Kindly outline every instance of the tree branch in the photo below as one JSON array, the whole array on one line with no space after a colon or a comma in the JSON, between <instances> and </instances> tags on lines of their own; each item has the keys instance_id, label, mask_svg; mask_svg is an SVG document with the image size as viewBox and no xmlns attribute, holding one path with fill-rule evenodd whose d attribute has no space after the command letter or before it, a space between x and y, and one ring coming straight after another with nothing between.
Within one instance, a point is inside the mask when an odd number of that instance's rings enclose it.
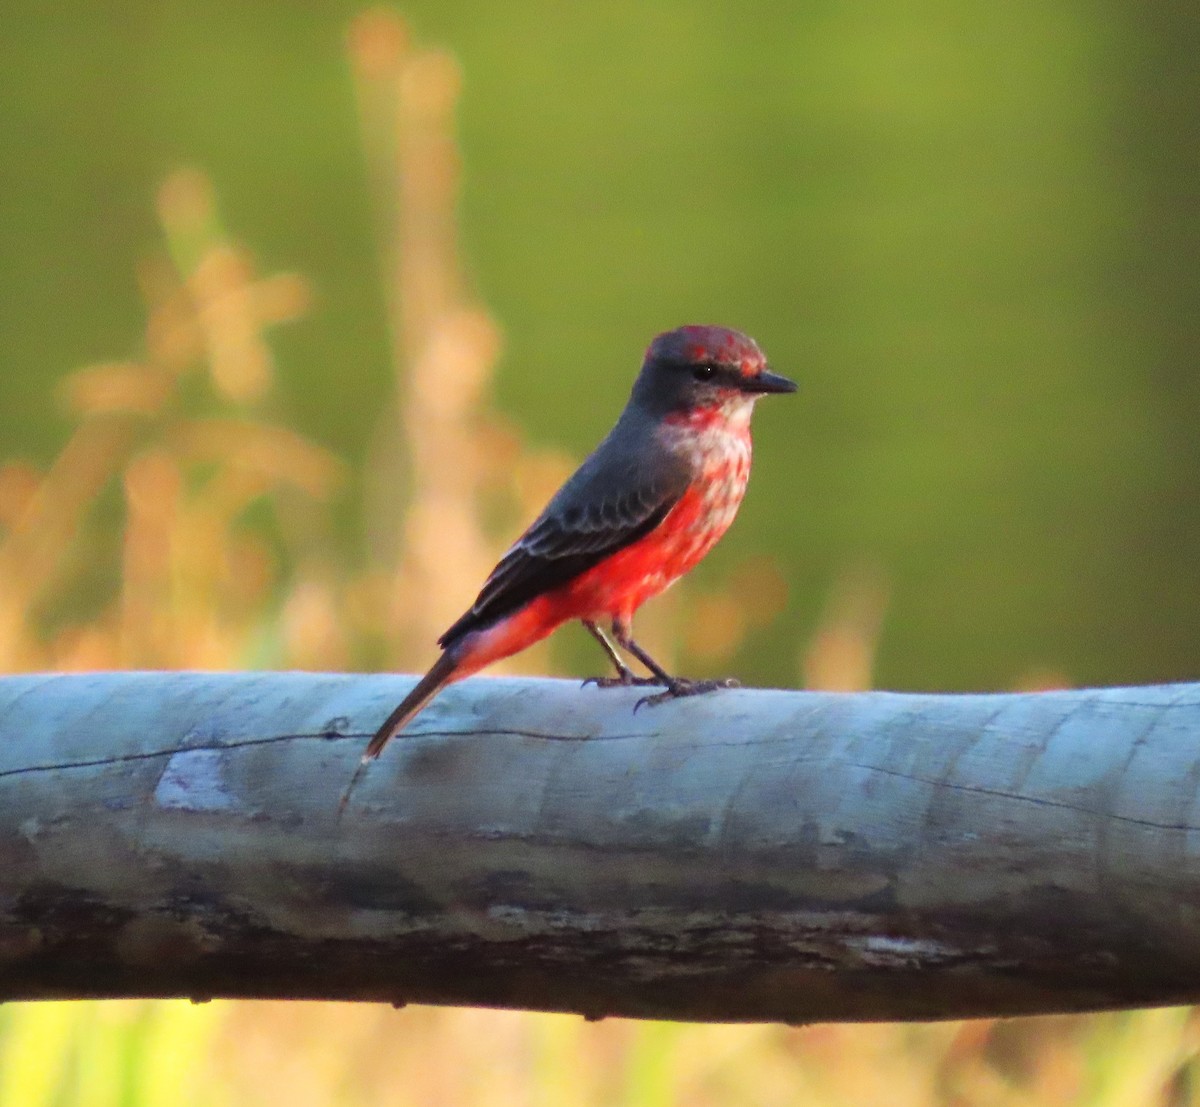
<instances>
[{"instance_id":1,"label":"tree branch","mask_svg":"<svg viewBox=\"0 0 1200 1107\"><path fill-rule=\"evenodd\" d=\"M288 674L140 673L0 678L0 999L100 996L267 996L468 1004L694 1020L918 1019L1200 1002L1200 685L973 696L726 691L632 713L639 691L584 689L570 681L471 680L448 691L364 773L341 820L336 807L369 734L408 687L408 678Z\"/></svg>"}]
</instances>

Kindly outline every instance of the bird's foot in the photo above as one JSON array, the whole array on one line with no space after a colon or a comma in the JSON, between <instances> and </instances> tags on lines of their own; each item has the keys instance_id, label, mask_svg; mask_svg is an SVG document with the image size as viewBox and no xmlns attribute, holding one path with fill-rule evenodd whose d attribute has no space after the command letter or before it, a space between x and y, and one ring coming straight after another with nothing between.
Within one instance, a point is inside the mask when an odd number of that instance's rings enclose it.
<instances>
[{"instance_id":1,"label":"bird's foot","mask_svg":"<svg viewBox=\"0 0 1200 1107\"><path fill-rule=\"evenodd\" d=\"M626 668L619 675L610 677L591 677L584 680L581 687L592 685L602 688L645 686L661 686L663 682L654 677L639 677Z\"/></svg>"},{"instance_id":2,"label":"bird's foot","mask_svg":"<svg viewBox=\"0 0 1200 1107\"><path fill-rule=\"evenodd\" d=\"M692 680L681 678L674 678L668 685L666 691L640 698L634 707L635 714L643 705L652 707L673 699L702 694L718 690L740 687L740 682L733 678L710 680Z\"/></svg>"}]
</instances>

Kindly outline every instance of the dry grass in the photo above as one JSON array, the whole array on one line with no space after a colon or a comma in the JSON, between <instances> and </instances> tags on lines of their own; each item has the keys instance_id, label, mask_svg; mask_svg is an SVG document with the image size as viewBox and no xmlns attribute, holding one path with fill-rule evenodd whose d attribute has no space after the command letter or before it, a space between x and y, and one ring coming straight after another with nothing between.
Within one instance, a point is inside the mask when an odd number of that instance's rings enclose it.
<instances>
[{"instance_id":1,"label":"dry grass","mask_svg":"<svg viewBox=\"0 0 1200 1107\"><path fill-rule=\"evenodd\" d=\"M365 571L348 574L330 545L327 509L342 482L343 463L268 416L275 370L269 331L305 313L314 291L296 274L258 275L249 254L224 231L209 183L194 170L174 174L157 196L165 250L140 274L148 314L141 358L89 366L70 376L59 393L76 426L55 462L43 470L18 459L0 465L0 671L114 667L347 667L380 656L397 667L419 664L499 552L484 518L529 518L567 472L568 459L530 451L487 405L500 328L467 293L458 260L455 214L458 168L453 119L460 74L452 57L414 47L400 20L382 9L359 17L347 38L379 222L380 260L393 328L396 402L376 428L366 509L373 557ZM27 1005L0 1010L0 1105L234 1105L267 1103L473 1107L584 1104L861 1107L1200 1104L1194 1067L1200 1024L1187 1010L1072 1018L907 1026L715 1027L608 1022L497 1012L294 1004L79 1003ZM836 585L820 629L800 654L800 676L812 687L867 688L887 595L879 573L860 568ZM775 563L760 557L735 568L725 592L687 593L687 651L697 662L720 664L786 603L787 582ZM639 629L667 656L678 593ZM545 653L519 662L545 670Z\"/></svg>"}]
</instances>

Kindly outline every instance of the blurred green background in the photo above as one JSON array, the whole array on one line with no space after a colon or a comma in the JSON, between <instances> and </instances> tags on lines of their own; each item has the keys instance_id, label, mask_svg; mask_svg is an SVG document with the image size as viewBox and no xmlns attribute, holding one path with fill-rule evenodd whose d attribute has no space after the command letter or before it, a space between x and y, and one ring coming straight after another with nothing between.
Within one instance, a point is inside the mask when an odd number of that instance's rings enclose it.
<instances>
[{"instance_id":1,"label":"blurred green background","mask_svg":"<svg viewBox=\"0 0 1200 1107\"><path fill-rule=\"evenodd\" d=\"M817 629L846 622L851 654L829 650L838 664L894 689L987 689L1042 682L1115 683L1195 678L1200 667L1200 375L1200 8L1091 2L791 4L415 2L402 8L420 44L444 44L461 62L462 244L473 292L505 332L492 398L528 445L580 458L616 417L649 337L681 322L716 322L749 330L803 391L756 416L756 474L737 525L671 611L687 672L718 666L750 682L795 685ZM383 653L380 631L423 568L378 572L379 440L391 434L397 370L378 222L345 40L358 3L3 2L0 23L0 536L36 568L40 546L13 541L34 490L104 484L99 542L73 541L74 508L43 526L62 561L0 591L21 596L0 630L6 664L285 664L346 667ZM0 1105L303 1104L789 1104L1200 1104L1200 1019L1186 1011L902 1027L699 1028L473 1012L237 1004L34 1004L0 1010ZM230 470L178 447L193 429L160 412L125 454L38 484L72 432L57 384L85 363L144 356L146 259L164 253L160 184L182 165L199 168L214 185L222 228L254 254L261 273L298 272L316 293L300 321L271 333L276 379L248 434L319 501L339 468L304 439L349 462L328 530L318 506L296 511L274 470L230 491ZM738 580L769 582L774 561L786 586L759 599L734 655L696 648L696 634L739 602ZM273 527L243 505L263 495L280 511L278 565L252 540ZM581 673L596 669L592 644L565 633L552 658ZM431 648L399 625L387 657ZM74 441L95 443L111 426L92 410ZM195 551L200 564L151 565L160 549ZM79 607L83 629L63 631L62 605ZM493 537L501 545L515 524L498 510ZM179 392L211 415L190 379ZM398 522L406 511L402 478L393 491ZM465 605L479 581L456 582Z\"/></svg>"},{"instance_id":2,"label":"blurred green background","mask_svg":"<svg viewBox=\"0 0 1200 1107\"><path fill-rule=\"evenodd\" d=\"M476 289L506 330L498 402L533 441L585 453L618 411L648 337L685 320L722 322L753 332L778 366L804 382L801 397L760 411L756 476L738 526L700 577L714 579L750 551L777 554L790 584L789 614L750 638L735 667L751 681L794 683L796 635L814 623L832 580L847 563L876 565L891 588L875 677L883 687L1002 688L1045 665L1077 684L1195 677L1200 653L1200 460L1197 287L1200 198L1200 14L1184 6L1085 2L815 4L412 2L403 9L422 40L446 44L463 64L464 245ZM316 310L276 340L289 422L356 462L389 386L384 314L344 39L355 3L7 3L0 9L0 453L49 457L65 435L48 386L86 360L136 353L142 311L133 268L157 237L151 195L164 173L183 163L210 174L227 224L267 268L298 269L316 285Z\"/></svg>"}]
</instances>

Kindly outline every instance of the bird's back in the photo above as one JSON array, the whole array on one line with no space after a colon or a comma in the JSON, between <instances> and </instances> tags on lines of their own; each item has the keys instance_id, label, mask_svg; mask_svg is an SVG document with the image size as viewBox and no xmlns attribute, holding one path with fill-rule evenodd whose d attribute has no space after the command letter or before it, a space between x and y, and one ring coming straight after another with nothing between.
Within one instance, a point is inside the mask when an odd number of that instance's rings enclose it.
<instances>
[{"instance_id":1,"label":"bird's back","mask_svg":"<svg viewBox=\"0 0 1200 1107\"><path fill-rule=\"evenodd\" d=\"M472 607L444 633L439 643L446 649L467 633L490 625L537 597L565 586L653 532L680 502L696 474L695 459L669 437L657 433L653 421L631 404L606 437L559 490L539 516L506 553L490 575Z\"/></svg>"}]
</instances>

